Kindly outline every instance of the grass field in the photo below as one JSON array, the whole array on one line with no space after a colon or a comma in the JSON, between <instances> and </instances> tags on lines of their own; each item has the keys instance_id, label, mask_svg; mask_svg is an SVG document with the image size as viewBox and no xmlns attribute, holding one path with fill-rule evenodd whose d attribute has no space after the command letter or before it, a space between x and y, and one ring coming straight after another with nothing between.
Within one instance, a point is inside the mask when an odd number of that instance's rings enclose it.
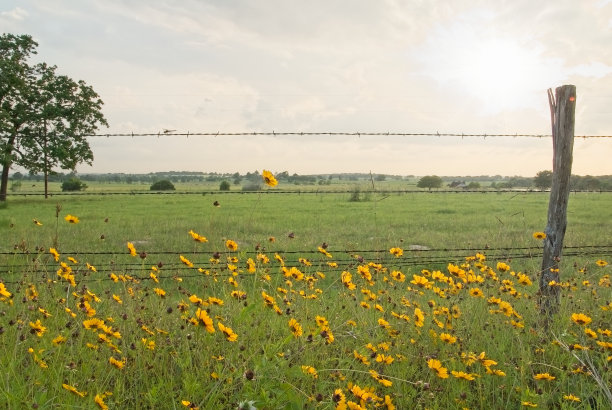
<instances>
[{"instance_id":1,"label":"grass field","mask_svg":"<svg viewBox=\"0 0 612 410\"><path fill-rule=\"evenodd\" d=\"M580 193L570 196L565 254L560 271L561 309L545 331L535 303L542 246L531 234L545 229L548 193L387 193L384 183L371 193L364 183L360 202L349 202L351 194L294 193L54 196L50 198L12 196L0 213L1 351L0 408L250 408L266 409L283 408L559 408L609 408L612 352L610 269L612 201L610 194ZM125 186L89 187L89 192L128 192ZM196 242L188 231L207 237L207 242ZM78 216L79 224L65 221L66 215ZM135 246L135 256L129 255L128 242Z\"/></svg>"}]
</instances>

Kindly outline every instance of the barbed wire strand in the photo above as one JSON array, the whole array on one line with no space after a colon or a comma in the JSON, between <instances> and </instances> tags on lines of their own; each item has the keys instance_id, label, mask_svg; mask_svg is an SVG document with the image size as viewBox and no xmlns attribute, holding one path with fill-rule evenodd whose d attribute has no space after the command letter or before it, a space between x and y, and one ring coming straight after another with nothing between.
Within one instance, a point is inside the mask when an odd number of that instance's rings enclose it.
<instances>
[{"instance_id":1,"label":"barbed wire strand","mask_svg":"<svg viewBox=\"0 0 612 410\"><path fill-rule=\"evenodd\" d=\"M462 133L450 132L442 133L438 132L432 133L404 132L335 132L331 131L317 132L278 132L274 131L268 132L199 132L180 132L182 133L161 131L162 132L139 132L137 133L131 132L83 134L84 137L145 137L178 136L184 137L199 136L211 136L215 137L222 136L354 136L358 137L365 136L382 136L423 137L479 137L483 138L492 137L518 137L541 138L549 138L553 136L549 134L505 133ZM612 138L612 135L576 135L575 138Z\"/></svg>"},{"instance_id":2,"label":"barbed wire strand","mask_svg":"<svg viewBox=\"0 0 612 410\"><path fill-rule=\"evenodd\" d=\"M419 253L452 252L483 252L487 255L492 252L503 251L528 250L531 251L541 251L543 247L537 246L531 246L517 247L513 246L505 247L491 247L485 245L481 247L436 248L424 248L412 249L408 247L402 250L405 254L410 252ZM181 254L186 255L211 255L216 252L221 256L235 256L237 252L225 251L216 251L212 250L204 251L195 251L191 249L183 250L151 250L147 251L147 255L153 255L172 254L177 255ZM244 255L255 255L260 253L285 255L286 254L322 254L316 249L296 249L292 250L274 249L262 249L260 250L248 250L244 251ZM331 254L359 254L382 253L388 253L390 249L332 249L330 248L326 250ZM113 256L122 255L130 255L126 252L106 251L67 251L56 248L59 253L63 255L109 255ZM591 249L612 248L612 244L597 244L593 245L564 246L562 250ZM21 255L25 256L40 255L49 255L49 252L26 252L13 250L0 252L0 255Z\"/></svg>"},{"instance_id":3,"label":"barbed wire strand","mask_svg":"<svg viewBox=\"0 0 612 410\"><path fill-rule=\"evenodd\" d=\"M105 196L128 195L213 195L243 194L245 195L254 194L268 194L272 195L281 194L293 194L297 195L306 194L324 195L335 194L354 194L356 190L281 190L268 189L264 190L230 191L152 191L125 191L103 192L51 192L47 194L49 197L56 196ZM504 188L499 190L494 189L468 190L447 190L443 189L429 190L385 190L383 189L374 191L370 190L360 191L363 193L374 193L382 195L389 194L424 194L461 193L483 193L481 194L496 193L549 194L549 191L512 189L508 189ZM7 196L16 197L43 196L46 194L39 192L33 192L31 193L7 193ZM572 193L610 193L612 190L573 190Z\"/></svg>"}]
</instances>

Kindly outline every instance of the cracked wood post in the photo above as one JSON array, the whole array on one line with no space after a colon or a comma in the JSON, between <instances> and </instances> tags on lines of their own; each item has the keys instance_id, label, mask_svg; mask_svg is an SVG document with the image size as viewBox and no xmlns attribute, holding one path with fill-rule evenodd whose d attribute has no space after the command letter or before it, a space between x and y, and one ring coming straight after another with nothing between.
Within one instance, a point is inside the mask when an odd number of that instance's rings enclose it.
<instances>
[{"instance_id":1,"label":"cracked wood post","mask_svg":"<svg viewBox=\"0 0 612 410\"><path fill-rule=\"evenodd\" d=\"M560 303L560 286L552 286L548 284L553 281L560 283L560 275L559 268L567 222L567 208L570 190L570 180L573 150L576 96L576 87L570 84L556 88L554 97L551 89L548 90L548 94L551 112L553 151L553 175L549 202L547 226L545 230L546 236L544 240L538 300L540 313L546 316L550 316L558 312Z\"/></svg>"}]
</instances>

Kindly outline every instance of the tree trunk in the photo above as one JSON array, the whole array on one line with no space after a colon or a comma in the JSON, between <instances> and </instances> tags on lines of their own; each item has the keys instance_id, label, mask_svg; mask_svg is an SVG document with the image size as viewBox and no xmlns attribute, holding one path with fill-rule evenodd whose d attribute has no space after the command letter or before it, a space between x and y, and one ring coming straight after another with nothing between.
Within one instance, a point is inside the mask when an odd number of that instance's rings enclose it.
<instances>
[{"instance_id":1,"label":"tree trunk","mask_svg":"<svg viewBox=\"0 0 612 410\"><path fill-rule=\"evenodd\" d=\"M48 197L48 179L49 169L48 162L47 141L47 137L46 118L43 122L44 126L43 150L44 160L44 198L47 199Z\"/></svg>"},{"instance_id":2,"label":"tree trunk","mask_svg":"<svg viewBox=\"0 0 612 410\"><path fill-rule=\"evenodd\" d=\"M0 186L0 201L4 202L5 201L7 196L8 178L10 166L10 162L8 163L5 162L3 165Z\"/></svg>"},{"instance_id":3,"label":"tree trunk","mask_svg":"<svg viewBox=\"0 0 612 410\"><path fill-rule=\"evenodd\" d=\"M47 199L48 197L48 173L47 169L45 169L44 174L44 198Z\"/></svg>"},{"instance_id":4,"label":"tree trunk","mask_svg":"<svg viewBox=\"0 0 612 410\"><path fill-rule=\"evenodd\" d=\"M7 195L8 181L9 171L12 164L11 158L16 136L12 135L8 140L5 148L3 153L2 166L2 174L0 184L0 201L2 202L6 201Z\"/></svg>"},{"instance_id":5,"label":"tree trunk","mask_svg":"<svg viewBox=\"0 0 612 410\"><path fill-rule=\"evenodd\" d=\"M543 256L539 286L538 302L541 314L546 318L558 311L560 302L560 275L559 268L563 246L563 242L567 224L567 208L570 190L569 184L571 172L574 136L576 87L571 84L556 88L556 97L549 89L549 97L551 112L553 147L553 173L548 212L548 221L545 233Z\"/></svg>"}]
</instances>

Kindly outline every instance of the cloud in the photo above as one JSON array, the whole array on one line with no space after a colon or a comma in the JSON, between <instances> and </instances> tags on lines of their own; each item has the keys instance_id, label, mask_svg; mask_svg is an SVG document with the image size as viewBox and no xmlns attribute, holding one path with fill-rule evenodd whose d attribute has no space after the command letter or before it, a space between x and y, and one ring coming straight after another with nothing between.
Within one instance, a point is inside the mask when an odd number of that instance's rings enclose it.
<instances>
[{"instance_id":1,"label":"cloud","mask_svg":"<svg viewBox=\"0 0 612 410\"><path fill-rule=\"evenodd\" d=\"M25 10L19 7L15 7L14 9L8 11L4 11L0 12L0 19L4 19L16 21L20 22L21 21L25 20L29 15L29 13Z\"/></svg>"},{"instance_id":2,"label":"cloud","mask_svg":"<svg viewBox=\"0 0 612 410\"><path fill-rule=\"evenodd\" d=\"M581 76L586 77L590 77L601 78L606 76L612 72L612 66L606 64L601 62L592 62L588 64L580 64L572 67L567 70L569 74Z\"/></svg>"},{"instance_id":3,"label":"cloud","mask_svg":"<svg viewBox=\"0 0 612 410\"><path fill-rule=\"evenodd\" d=\"M19 7L15 7L15 8L9 11L4 11L0 12L0 17L11 19L17 21L22 21L26 19L29 15L29 13L25 10Z\"/></svg>"}]
</instances>

